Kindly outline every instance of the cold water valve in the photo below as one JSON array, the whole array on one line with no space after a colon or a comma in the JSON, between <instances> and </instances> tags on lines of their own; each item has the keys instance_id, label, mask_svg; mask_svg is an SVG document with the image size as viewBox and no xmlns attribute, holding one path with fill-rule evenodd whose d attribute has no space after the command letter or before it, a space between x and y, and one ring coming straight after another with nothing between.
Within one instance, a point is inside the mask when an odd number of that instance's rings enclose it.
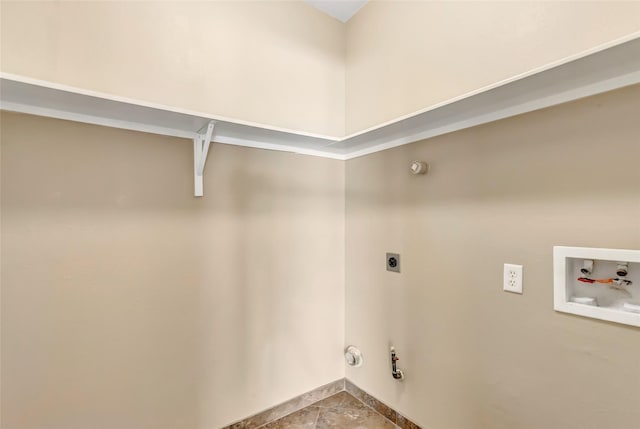
<instances>
[{"instance_id":1,"label":"cold water valve","mask_svg":"<svg viewBox=\"0 0 640 429\"><path fill-rule=\"evenodd\" d=\"M399 359L396 354L395 348L392 346L390 349L390 353L392 370L392 374L393 378L399 381L403 380L404 378L404 374L402 370L398 368L396 363Z\"/></svg>"}]
</instances>

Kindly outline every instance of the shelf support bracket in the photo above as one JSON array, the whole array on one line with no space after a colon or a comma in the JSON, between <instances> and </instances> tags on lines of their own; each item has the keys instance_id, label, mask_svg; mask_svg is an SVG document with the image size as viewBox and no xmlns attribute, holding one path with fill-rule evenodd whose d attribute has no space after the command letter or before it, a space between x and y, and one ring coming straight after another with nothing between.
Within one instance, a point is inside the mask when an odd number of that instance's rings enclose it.
<instances>
[{"instance_id":1,"label":"shelf support bracket","mask_svg":"<svg viewBox=\"0 0 640 429\"><path fill-rule=\"evenodd\" d=\"M209 148L213 134L215 124L212 120L208 125L199 130L193 140L194 142L194 195L197 197L203 197L203 174Z\"/></svg>"}]
</instances>

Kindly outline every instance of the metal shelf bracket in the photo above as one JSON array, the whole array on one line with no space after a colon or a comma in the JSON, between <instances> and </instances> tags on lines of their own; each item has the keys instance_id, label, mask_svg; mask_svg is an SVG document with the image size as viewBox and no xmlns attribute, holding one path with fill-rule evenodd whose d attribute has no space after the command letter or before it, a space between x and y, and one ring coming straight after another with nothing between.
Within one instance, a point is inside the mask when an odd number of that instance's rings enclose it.
<instances>
[{"instance_id":1,"label":"metal shelf bracket","mask_svg":"<svg viewBox=\"0 0 640 429\"><path fill-rule=\"evenodd\" d=\"M193 140L194 142L194 195L197 197L203 197L203 174L209 148L212 138L215 125L214 121L211 121L204 127L197 132Z\"/></svg>"}]
</instances>

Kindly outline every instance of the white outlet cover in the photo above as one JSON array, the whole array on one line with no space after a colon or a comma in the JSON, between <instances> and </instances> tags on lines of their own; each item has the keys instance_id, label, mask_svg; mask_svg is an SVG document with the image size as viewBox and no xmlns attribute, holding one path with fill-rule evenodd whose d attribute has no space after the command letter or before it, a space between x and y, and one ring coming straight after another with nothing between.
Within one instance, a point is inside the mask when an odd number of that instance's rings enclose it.
<instances>
[{"instance_id":1,"label":"white outlet cover","mask_svg":"<svg viewBox=\"0 0 640 429\"><path fill-rule=\"evenodd\" d=\"M523 265L508 264L504 264L503 281L503 290L509 292L523 294Z\"/></svg>"}]
</instances>

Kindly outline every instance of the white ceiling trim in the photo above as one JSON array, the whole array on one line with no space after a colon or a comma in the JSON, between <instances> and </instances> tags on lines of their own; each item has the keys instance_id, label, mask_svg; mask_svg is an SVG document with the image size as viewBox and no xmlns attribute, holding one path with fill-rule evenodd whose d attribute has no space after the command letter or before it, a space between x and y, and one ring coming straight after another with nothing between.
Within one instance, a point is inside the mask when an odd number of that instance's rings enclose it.
<instances>
[{"instance_id":1,"label":"white ceiling trim","mask_svg":"<svg viewBox=\"0 0 640 429\"><path fill-rule=\"evenodd\" d=\"M131 130L191 139L197 131L212 120L216 123L214 141L220 143L346 160L459 130L612 90L640 82L640 32L633 35L530 72L495 84L381 125L342 138L300 132L186 110L90 91L0 72L0 108L4 110Z\"/></svg>"}]
</instances>

